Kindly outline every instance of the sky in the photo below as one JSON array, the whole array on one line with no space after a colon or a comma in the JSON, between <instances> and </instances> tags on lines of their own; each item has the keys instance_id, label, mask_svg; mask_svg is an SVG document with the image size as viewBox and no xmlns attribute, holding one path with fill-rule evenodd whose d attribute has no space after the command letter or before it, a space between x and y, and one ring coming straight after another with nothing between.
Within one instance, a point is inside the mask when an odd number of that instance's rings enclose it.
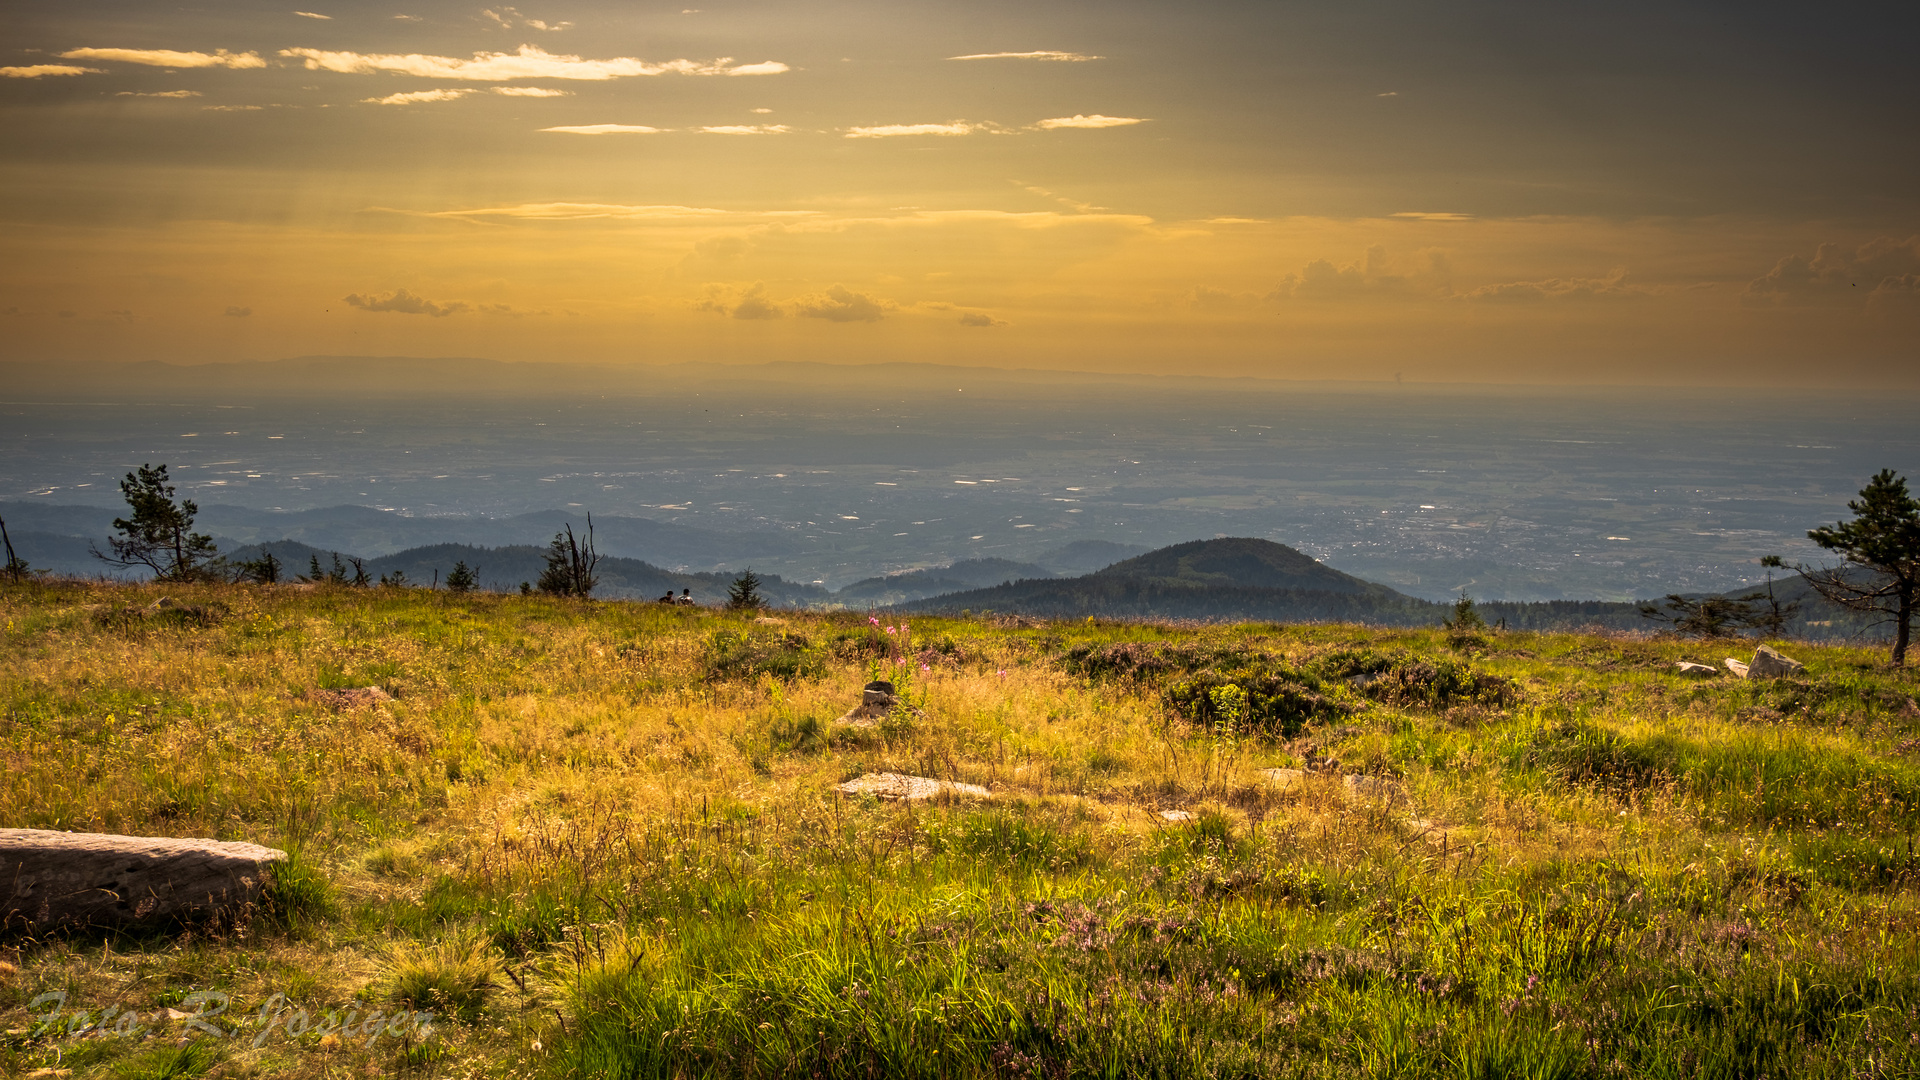
<instances>
[{"instance_id":1,"label":"sky","mask_svg":"<svg viewBox=\"0 0 1920 1080\"><path fill-rule=\"evenodd\" d=\"M1920 388L1920 67L1910 56L1920 19L1911 5L1143 2L578 2L204 2L12 0L0 46L0 360L222 362L304 355L473 356L618 364L919 361L1000 367L1294 379Z\"/></svg>"}]
</instances>

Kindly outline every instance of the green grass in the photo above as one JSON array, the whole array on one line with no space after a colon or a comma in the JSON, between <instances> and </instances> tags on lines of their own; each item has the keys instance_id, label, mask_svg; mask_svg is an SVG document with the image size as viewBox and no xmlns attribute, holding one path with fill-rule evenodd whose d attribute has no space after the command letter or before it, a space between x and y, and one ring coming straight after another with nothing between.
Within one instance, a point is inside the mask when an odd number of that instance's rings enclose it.
<instances>
[{"instance_id":1,"label":"green grass","mask_svg":"<svg viewBox=\"0 0 1920 1080\"><path fill-rule=\"evenodd\" d=\"M1920 715L1916 679L1862 650L1781 642L1807 674L1766 684L1675 677L1674 660L1717 660L1729 647L1619 636L1255 625L1204 627L922 619L893 636L853 615L737 615L645 605L383 589L171 588L209 618L138 618L159 590L44 582L0 592L0 801L6 825L251 840L289 849L250 928L0 943L0 1074L62 1067L79 1076L1595 1077L1894 1077L1920 1074ZM154 1020L144 1038L34 1028L26 1003L52 989L87 1010L179 1008L196 990L231 994L227 1036L179 1044L180 1021ZM899 771L991 787L993 799L904 805L833 796L832 784L868 771ZM834 725L875 672L907 683L921 711L858 730ZM431 1029L345 1035L319 1022L380 1009L435 1012ZM278 993L318 1026L261 1030L256 1013ZM394 700L342 708L324 691L370 685ZM1381 799L1348 797L1347 774L1389 782ZM1281 789L1261 769L1314 769Z\"/></svg>"}]
</instances>

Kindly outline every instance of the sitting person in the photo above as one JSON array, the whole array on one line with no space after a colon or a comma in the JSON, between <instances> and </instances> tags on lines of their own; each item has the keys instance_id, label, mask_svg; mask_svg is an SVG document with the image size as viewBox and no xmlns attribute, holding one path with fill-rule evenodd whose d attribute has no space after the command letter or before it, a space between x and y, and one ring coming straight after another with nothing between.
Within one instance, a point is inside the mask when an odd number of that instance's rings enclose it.
<instances>
[{"instance_id":1,"label":"sitting person","mask_svg":"<svg viewBox=\"0 0 1920 1080\"><path fill-rule=\"evenodd\" d=\"M657 603L668 604L673 604L677 601L670 589L663 596L658 599Z\"/></svg>"},{"instance_id":2,"label":"sitting person","mask_svg":"<svg viewBox=\"0 0 1920 1080\"><path fill-rule=\"evenodd\" d=\"M694 604L694 600L690 595L690 588L683 588L682 593L677 599L677 603L690 606Z\"/></svg>"}]
</instances>

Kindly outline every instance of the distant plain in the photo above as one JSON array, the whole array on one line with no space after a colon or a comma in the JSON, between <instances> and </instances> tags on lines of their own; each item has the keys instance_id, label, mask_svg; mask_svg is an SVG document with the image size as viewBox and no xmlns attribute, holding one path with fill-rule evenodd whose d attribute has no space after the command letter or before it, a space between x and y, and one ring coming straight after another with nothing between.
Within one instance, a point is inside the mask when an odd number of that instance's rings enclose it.
<instances>
[{"instance_id":1,"label":"distant plain","mask_svg":"<svg viewBox=\"0 0 1920 1080\"><path fill-rule=\"evenodd\" d=\"M1433 600L1467 589L1482 599L1629 598L1738 587L1758 579L1758 555L1816 558L1804 530L1840 517L1863 479L1882 466L1912 472L1920 451L1912 399L1842 393L1158 379L970 369L913 364L608 367L366 358L312 358L246 365L7 365L0 498L10 522L38 507L118 505L117 477L143 462L165 462L209 529L234 542L273 540L278 514L362 505L393 515L304 514L302 540L368 557L440 540L487 544L543 542L553 515L496 527L489 519L556 510L561 517L638 517L677 527L678 542L615 539L608 552L687 570L755 568L835 588L868 576L987 556L1023 560L1082 538L1151 546L1229 534L1277 539L1342 570Z\"/></svg>"}]
</instances>

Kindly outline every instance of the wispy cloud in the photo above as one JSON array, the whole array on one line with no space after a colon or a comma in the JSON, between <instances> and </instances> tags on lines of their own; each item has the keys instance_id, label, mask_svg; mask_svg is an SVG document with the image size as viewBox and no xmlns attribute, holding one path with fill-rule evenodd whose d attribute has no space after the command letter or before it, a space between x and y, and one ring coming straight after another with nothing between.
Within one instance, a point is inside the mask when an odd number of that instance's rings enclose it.
<instances>
[{"instance_id":1,"label":"wispy cloud","mask_svg":"<svg viewBox=\"0 0 1920 1080\"><path fill-rule=\"evenodd\" d=\"M126 91L118 92L115 96L127 96L153 98L184 99L202 96L201 92L189 90L176 90L161 92L138 92Z\"/></svg>"},{"instance_id":2,"label":"wispy cloud","mask_svg":"<svg viewBox=\"0 0 1920 1080\"><path fill-rule=\"evenodd\" d=\"M78 48L59 54L64 59L72 59L121 62L169 68L199 68L222 67L237 69L253 69L266 67L266 62L255 52L233 53L221 48L213 53L114 48Z\"/></svg>"},{"instance_id":3,"label":"wispy cloud","mask_svg":"<svg viewBox=\"0 0 1920 1080\"><path fill-rule=\"evenodd\" d=\"M203 111L261 111L266 107L259 105L211 105L202 107Z\"/></svg>"},{"instance_id":4,"label":"wispy cloud","mask_svg":"<svg viewBox=\"0 0 1920 1080\"><path fill-rule=\"evenodd\" d=\"M456 100L479 91L471 89L433 89L423 91L395 93L384 97L363 99L363 103L386 105L402 105L441 102Z\"/></svg>"},{"instance_id":5,"label":"wispy cloud","mask_svg":"<svg viewBox=\"0 0 1920 1080\"><path fill-rule=\"evenodd\" d=\"M633 58L590 60L577 56L552 54L536 46L522 45L515 53L477 52L469 59L419 54L369 54L301 48L282 49L278 55L303 60L305 68L348 74L390 72L427 78L493 81L540 78L598 81L629 77L674 74L715 76L776 74L790 70L786 64L772 61L735 66L729 56L709 61L675 60L656 63Z\"/></svg>"},{"instance_id":6,"label":"wispy cloud","mask_svg":"<svg viewBox=\"0 0 1920 1080\"><path fill-rule=\"evenodd\" d=\"M297 16L319 20L332 20L331 16L314 12L302 11L297 10L292 13Z\"/></svg>"},{"instance_id":7,"label":"wispy cloud","mask_svg":"<svg viewBox=\"0 0 1920 1080\"><path fill-rule=\"evenodd\" d=\"M1064 62L1083 62L1104 59L1101 56L1054 50L1041 50L1024 52L1001 52L974 54L950 57L947 59L954 60L1019 59Z\"/></svg>"},{"instance_id":8,"label":"wispy cloud","mask_svg":"<svg viewBox=\"0 0 1920 1080\"><path fill-rule=\"evenodd\" d=\"M1033 126L1038 129L1049 130L1066 128L1073 129L1095 129L1128 126L1146 122L1145 118L1111 117L1098 114L1082 115L1077 114L1071 117L1044 119L1036 122Z\"/></svg>"},{"instance_id":9,"label":"wispy cloud","mask_svg":"<svg viewBox=\"0 0 1920 1080\"><path fill-rule=\"evenodd\" d=\"M0 67L0 77L15 78L37 78L55 76L74 76L92 73L105 73L100 69L58 64L41 64L37 65Z\"/></svg>"},{"instance_id":10,"label":"wispy cloud","mask_svg":"<svg viewBox=\"0 0 1920 1080\"><path fill-rule=\"evenodd\" d=\"M423 216L449 218L499 218L558 221L600 219L653 221L708 220L731 217L786 219L812 217L818 212L807 210L770 211L736 211L678 205L645 205L556 202L427 212Z\"/></svg>"},{"instance_id":11,"label":"wispy cloud","mask_svg":"<svg viewBox=\"0 0 1920 1080\"><path fill-rule=\"evenodd\" d=\"M1391 218L1439 222L1457 222L1474 220L1474 214L1451 212L1396 212L1389 215Z\"/></svg>"},{"instance_id":12,"label":"wispy cloud","mask_svg":"<svg viewBox=\"0 0 1920 1080\"><path fill-rule=\"evenodd\" d=\"M1652 294L1652 290L1625 283L1627 272L1624 268L1617 268L1604 278L1555 278L1484 285L1459 295L1460 299L1473 301L1510 302L1535 302L1553 300L1627 299L1644 297Z\"/></svg>"},{"instance_id":13,"label":"wispy cloud","mask_svg":"<svg viewBox=\"0 0 1920 1080\"><path fill-rule=\"evenodd\" d=\"M655 134L667 130L643 125L598 124L594 125L577 125L546 127L538 130L544 132L580 135L633 134Z\"/></svg>"},{"instance_id":14,"label":"wispy cloud","mask_svg":"<svg viewBox=\"0 0 1920 1080\"><path fill-rule=\"evenodd\" d=\"M481 14L503 28L511 28L517 25L549 32L556 32L571 28L575 24L569 21L550 23L542 20L525 17L513 7L502 7L499 12L484 8Z\"/></svg>"},{"instance_id":15,"label":"wispy cloud","mask_svg":"<svg viewBox=\"0 0 1920 1080\"><path fill-rule=\"evenodd\" d=\"M958 321L961 326L968 327L990 327L1007 325L1005 321L982 312L969 312L961 315Z\"/></svg>"},{"instance_id":16,"label":"wispy cloud","mask_svg":"<svg viewBox=\"0 0 1920 1080\"><path fill-rule=\"evenodd\" d=\"M350 294L344 298L345 302L354 307L370 312L380 312L427 315L436 318L449 316L472 310L472 305L462 301L437 303L416 295L403 288L384 295L372 295Z\"/></svg>"},{"instance_id":17,"label":"wispy cloud","mask_svg":"<svg viewBox=\"0 0 1920 1080\"><path fill-rule=\"evenodd\" d=\"M961 119L948 123L903 124L854 127L847 130L845 138L879 138L928 135L937 136L963 136L982 129L983 125L971 124Z\"/></svg>"},{"instance_id":18,"label":"wispy cloud","mask_svg":"<svg viewBox=\"0 0 1920 1080\"><path fill-rule=\"evenodd\" d=\"M791 131L790 126L776 124L772 125L722 125L701 127L697 130L703 133L730 135L754 135L783 134Z\"/></svg>"},{"instance_id":19,"label":"wispy cloud","mask_svg":"<svg viewBox=\"0 0 1920 1080\"><path fill-rule=\"evenodd\" d=\"M882 320L888 311L898 306L892 302L849 290L842 285L836 284L828 289L824 295L795 301L795 314L801 317L818 318L836 322L876 322Z\"/></svg>"},{"instance_id":20,"label":"wispy cloud","mask_svg":"<svg viewBox=\"0 0 1920 1080\"><path fill-rule=\"evenodd\" d=\"M539 87L525 87L497 86L490 89L491 93L504 96L534 98L549 98L572 95L572 91Z\"/></svg>"},{"instance_id":21,"label":"wispy cloud","mask_svg":"<svg viewBox=\"0 0 1920 1080\"><path fill-rule=\"evenodd\" d=\"M238 306L228 306L223 314L227 317L237 317L242 318L252 316L252 310L250 307Z\"/></svg>"}]
</instances>

